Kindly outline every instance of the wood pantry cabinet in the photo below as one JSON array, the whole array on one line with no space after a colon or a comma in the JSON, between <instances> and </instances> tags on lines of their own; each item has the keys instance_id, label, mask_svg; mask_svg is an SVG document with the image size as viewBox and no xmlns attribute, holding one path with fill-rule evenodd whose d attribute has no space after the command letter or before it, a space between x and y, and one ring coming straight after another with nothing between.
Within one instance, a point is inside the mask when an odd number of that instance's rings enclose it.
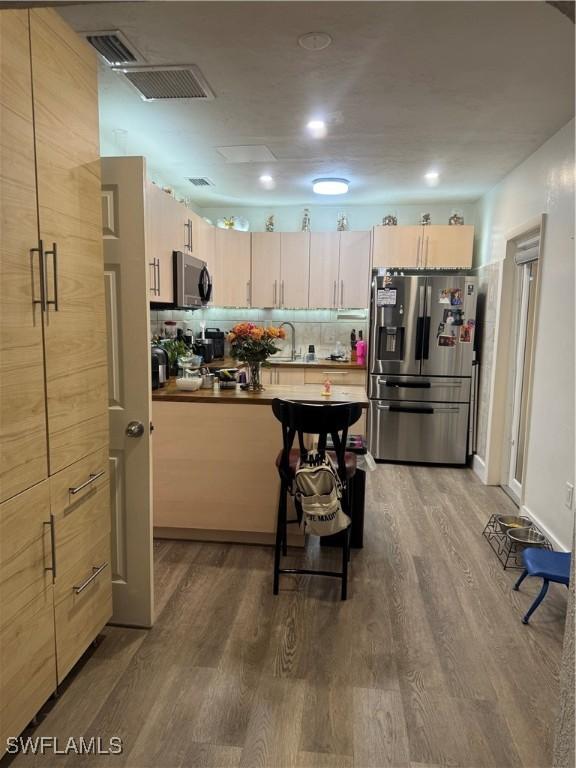
<instances>
[{"instance_id":1,"label":"wood pantry cabinet","mask_svg":"<svg viewBox=\"0 0 576 768\"><path fill-rule=\"evenodd\" d=\"M474 227L470 225L455 226L445 225L415 226L375 226L373 233L373 267L403 267L415 269L438 268L457 268L466 269L472 267Z\"/></svg>"},{"instance_id":2,"label":"wood pantry cabinet","mask_svg":"<svg viewBox=\"0 0 576 768\"><path fill-rule=\"evenodd\" d=\"M90 48L51 9L0 10L0 194L1 206L0 261L0 565L0 743L19 734L111 616L110 523L107 477L108 459L107 366L103 268L96 58Z\"/></svg>"}]
</instances>

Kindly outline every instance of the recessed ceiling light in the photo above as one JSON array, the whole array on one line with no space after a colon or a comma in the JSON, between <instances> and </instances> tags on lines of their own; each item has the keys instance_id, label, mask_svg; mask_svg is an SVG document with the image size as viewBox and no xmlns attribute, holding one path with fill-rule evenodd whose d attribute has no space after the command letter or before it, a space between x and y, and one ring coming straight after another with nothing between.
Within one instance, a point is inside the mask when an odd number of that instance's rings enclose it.
<instances>
[{"instance_id":1,"label":"recessed ceiling light","mask_svg":"<svg viewBox=\"0 0 576 768\"><path fill-rule=\"evenodd\" d=\"M311 136L315 138L324 138L327 134L327 128L326 124L323 120L317 119L312 119L307 124L307 128Z\"/></svg>"},{"instance_id":2,"label":"recessed ceiling light","mask_svg":"<svg viewBox=\"0 0 576 768\"><path fill-rule=\"evenodd\" d=\"M439 179L439 173L436 171L430 171L426 173L424 177L427 182L430 186L434 186L438 183Z\"/></svg>"},{"instance_id":3,"label":"recessed ceiling light","mask_svg":"<svg viewBox=\"0 0 576 768\"><path fill-rule=\"evenodd\" d=\"M313 191L318 194L325 195L338 195L347 193L349 188L349 180L338 178L321 178L313 181Z\"/></svg>"},{"instance_id":4,"label":"recessed ceiling light","mask_svg":"<svg viewBox=\"0 0 576 768\"><path fill-rule=\"evenodd\" d=\"M263 174L258 178L263 187L267 189L273 189L275 186L275 182L273 177L269 174Z\"/></svg>"},{"instance_id":5,"label":"recessed ceiling light","mask_svg":"<svg viewBox=\"0 0 576 768\"><path fill-rule=\"evenodd\" d=\"M327 48L332 42L332 38L328 33L320 32L311 32L301 35L298 39L299 45L303 48L310 51L318 51Z\"/></svg>"}]
</instances>

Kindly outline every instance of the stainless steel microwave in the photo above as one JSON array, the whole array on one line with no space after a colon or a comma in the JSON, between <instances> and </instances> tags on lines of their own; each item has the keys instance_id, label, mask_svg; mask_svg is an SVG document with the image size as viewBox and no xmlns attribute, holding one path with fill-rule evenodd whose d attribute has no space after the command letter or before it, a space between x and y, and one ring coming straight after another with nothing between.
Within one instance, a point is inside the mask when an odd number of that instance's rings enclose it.
<instances>
[{"instance_id":1,"label":"stainless steel microwave","mask_svg":"<svg viewBox=\"0 0 576 768\"><path fill-rule=\"evenodd\" d=\"M200 308L209 302L212 294L212 281L205 262L197 258L179 251L173 251L174 265L174 303L177 308L187 309Z\"/></svg>"}]
</instances>

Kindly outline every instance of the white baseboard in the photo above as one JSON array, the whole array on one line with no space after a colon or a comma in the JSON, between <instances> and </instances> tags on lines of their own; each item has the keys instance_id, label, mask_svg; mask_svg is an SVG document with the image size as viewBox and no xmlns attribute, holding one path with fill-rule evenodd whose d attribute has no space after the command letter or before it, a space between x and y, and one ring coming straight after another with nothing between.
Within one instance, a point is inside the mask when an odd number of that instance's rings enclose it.
<instances>
[{"instance_id":1,"label":"white baseboard","mask_svg":"<svg viewBox=\"0 0 576 768\"><path fill-rule=\"evenodd\" d=\"M472 469L479 478L483 484L487 484L486 477L486 465L483 459L476 454L473 455Z\"/></svg>"},{"instance_id":2,"label":"white baseboard","mask_svg":"<svg viewBox=\"0 0 576 768\"><path fill-rule=\"evenodd\" d=\"M546 536L553 545L554 549L565 552L570 550L564 544L557 539L555 535L551 532L547 526L543 524L539 518L526 506L522 505L520 514L529 517Z\"/></svg>"}]
</instances>

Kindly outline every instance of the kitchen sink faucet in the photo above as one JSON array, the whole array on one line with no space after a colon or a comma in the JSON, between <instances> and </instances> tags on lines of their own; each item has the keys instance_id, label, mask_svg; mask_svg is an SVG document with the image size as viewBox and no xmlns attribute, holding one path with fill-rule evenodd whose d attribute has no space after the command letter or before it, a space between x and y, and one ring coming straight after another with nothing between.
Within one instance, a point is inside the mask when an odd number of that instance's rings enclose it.
<instances>
[{"instance_id":1,"label":"kitchen sink faucet","mask_svg":"<svg viewBox=\"0 0 576 768\"><path fill-rule=\"evenodd\" d=\"M291 343L292 341L291 348L291 359L293 362L296 358L296 345L295 330L295 326L290 321L286 321L281 323L278 327L281 328L284 326L289 326L292 332Z\"/></svg>"}]
</instances>

